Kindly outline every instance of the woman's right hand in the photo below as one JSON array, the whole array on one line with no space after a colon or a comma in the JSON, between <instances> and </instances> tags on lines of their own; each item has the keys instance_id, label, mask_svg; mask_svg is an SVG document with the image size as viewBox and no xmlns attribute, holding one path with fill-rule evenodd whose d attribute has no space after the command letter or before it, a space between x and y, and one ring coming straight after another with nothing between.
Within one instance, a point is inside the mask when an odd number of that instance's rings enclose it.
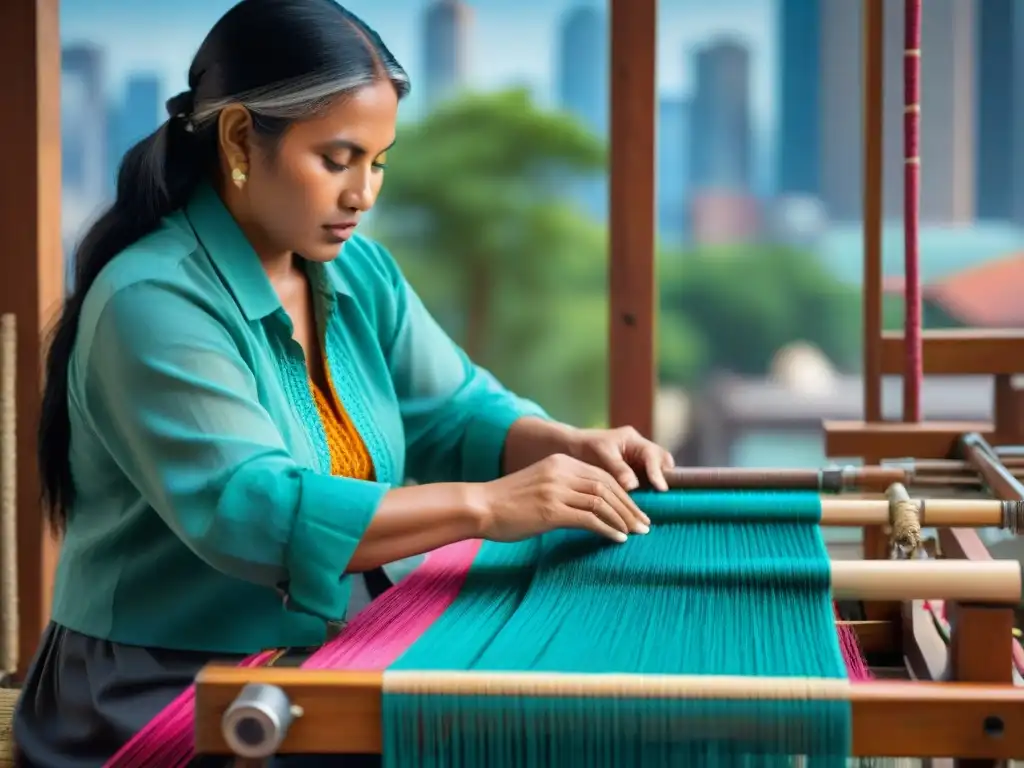
<instances>
[{"instance_id":1,"label":"woman's right hand","mask_svg":"<svg viewBox=\"0 0 1024 768\"><path fill-rule=\"evenodd\" d=\"M481 485L483 519L482 538L503 542L519 541L556 529L571 528L588 530L618 542L625 542L629 533L646 534L649 530L650 520L636 505L618 482L607 471L565 455L553 455L520 471Z\"/></svg>"}]
</instances>

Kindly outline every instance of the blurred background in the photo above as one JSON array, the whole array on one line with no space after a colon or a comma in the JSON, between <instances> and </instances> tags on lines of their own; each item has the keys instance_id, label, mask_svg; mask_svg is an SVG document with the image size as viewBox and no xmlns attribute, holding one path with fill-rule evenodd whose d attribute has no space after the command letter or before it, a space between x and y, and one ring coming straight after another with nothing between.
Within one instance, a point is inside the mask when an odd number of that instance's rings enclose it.
<instances>
[{"instance_id":1,"label":"blurred background","mask_svg":"<svg viewBox=\"0 0 1024 768\"><path fill-rule=\"evenodd\" d=\"M861 418L860 340L861 220L861 4L850 0L662 0L659 9L657 175L660 381L656 437L685 463L709 465L818 466L824 462L820 421ZM346 6L376 29L412 76L413 88L368 233L388 245L431 310L453 337L511 388L540 402L555 416L580 425L600 425L607 416L607 222L617 214L607 205L608 35L606 0L349 0ZM926 327L1021 327L1024 318L1024 0L929 0L924 4L921 233ZM123 151L164 121L164 100L184 89L190 57L231 0L62 0L63 239L68 266L83 228L109 199ZM899 328L902 309L902 2L886 3L885 203L884 258L887 326ZM988 420L992 401L989 379L928 377L923 394L926 419ZM900 384L885 382L885 411L898 414Z\"/></svg>"}]
</instances>

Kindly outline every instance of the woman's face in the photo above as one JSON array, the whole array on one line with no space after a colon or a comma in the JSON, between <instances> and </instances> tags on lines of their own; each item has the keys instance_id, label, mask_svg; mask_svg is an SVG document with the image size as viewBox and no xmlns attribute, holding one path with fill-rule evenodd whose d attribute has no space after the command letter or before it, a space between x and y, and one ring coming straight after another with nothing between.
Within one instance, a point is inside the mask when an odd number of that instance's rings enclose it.
<instances>
[{"instance_id":1,"label":"woman's face","mask_svg":"<svg viewBox=\"0 0 1024 768\"><path fill-rule=\"evenodd\" d=\"M257 228L264 247L278 251L295 252L310 260L329 261L337 256L343 242L349 238L363 214L373 206L382 185L387 152L395 141L398 98L392 83L382 80L339 99L313 119L298 122L289 127L275 146L269 149L258 142L249 142L248 177L242 188L231 191L239 197L249 223Z\"/></svg>"}]
</instances>

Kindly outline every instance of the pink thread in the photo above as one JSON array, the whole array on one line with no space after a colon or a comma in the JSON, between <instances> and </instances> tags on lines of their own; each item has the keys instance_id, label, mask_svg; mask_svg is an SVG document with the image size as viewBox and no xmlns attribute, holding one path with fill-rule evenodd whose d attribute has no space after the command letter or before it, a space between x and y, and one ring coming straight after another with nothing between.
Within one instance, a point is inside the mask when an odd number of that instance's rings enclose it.
<instances>
[{"instance_id":1,"label":"pink thread","mask_svg":"<svg viewBox=\"0 0 1024 768\"><path fill-rule=\"evenodd\" d=\"M473 540L449 545L428 555L425 562L400 583L373 602L353 619L341 634L313 654L302 666L313 669L384 669L392 663L420 637L457 597L482 542ZM106 763L104 768L185 768L194 755L194 718L195 688L189 686ZM266 651L249 657L240 663L240 667L257 667L266 664L274 655L275 651Z\"/></svg>"},{"instance_id":2,"label":"pink thread","mask_svg":"<svg viewBox=\"0 0 1024 768\"><path fill-rule=\"evenodd\" d=\"M848 678L852 682L862 682L874 679L865 659L855 631L848 625L836 623L836 627L840 649L846 666ZM834 604L834 615L838 623L840 617L837 609Z\"/></svg>"}]
</instances>

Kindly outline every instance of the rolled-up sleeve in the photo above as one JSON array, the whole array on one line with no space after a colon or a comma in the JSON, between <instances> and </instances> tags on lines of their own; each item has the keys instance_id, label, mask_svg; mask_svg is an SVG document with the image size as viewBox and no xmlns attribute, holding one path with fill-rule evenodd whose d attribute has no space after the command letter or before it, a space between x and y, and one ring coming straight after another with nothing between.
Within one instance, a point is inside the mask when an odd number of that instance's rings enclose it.
<instances>
[{"instance_id":1,"label":"rolled-up sleeve","mask_svg":"<svg viewBox=\"0 0 1024 768\"><path fill-rule=\"evenodd\" d=\"M225 325L189 296L150 282L125 286L109 297L97 317L91 344L80 364L82 407L111 455L144 500L194 553L213 567L232 576L284 590L290 608L332 620L345 614L349 589L343 574L388 487L377 483L321 475L300 466L289 454L279 431L257 397L257 383Z\"/></svg>"},{"instance_id":2,"label":"rolled-up sleeve","mask_svg":"<svg viewBox=\"0 0 1024 768\"><path fill-rule=\"evenodd\" d=\"M408 475L420 482L443 482L448 481L485 482L501 474L501 459L508 430L515 421L525 416L548 417L537 404L516 396L503 387L490 372L474 364L435 321L409 284L399 275L396 281L397 300L396 331L389 352L389 361L406 431Z\"/></svg>"}]
</instances>

